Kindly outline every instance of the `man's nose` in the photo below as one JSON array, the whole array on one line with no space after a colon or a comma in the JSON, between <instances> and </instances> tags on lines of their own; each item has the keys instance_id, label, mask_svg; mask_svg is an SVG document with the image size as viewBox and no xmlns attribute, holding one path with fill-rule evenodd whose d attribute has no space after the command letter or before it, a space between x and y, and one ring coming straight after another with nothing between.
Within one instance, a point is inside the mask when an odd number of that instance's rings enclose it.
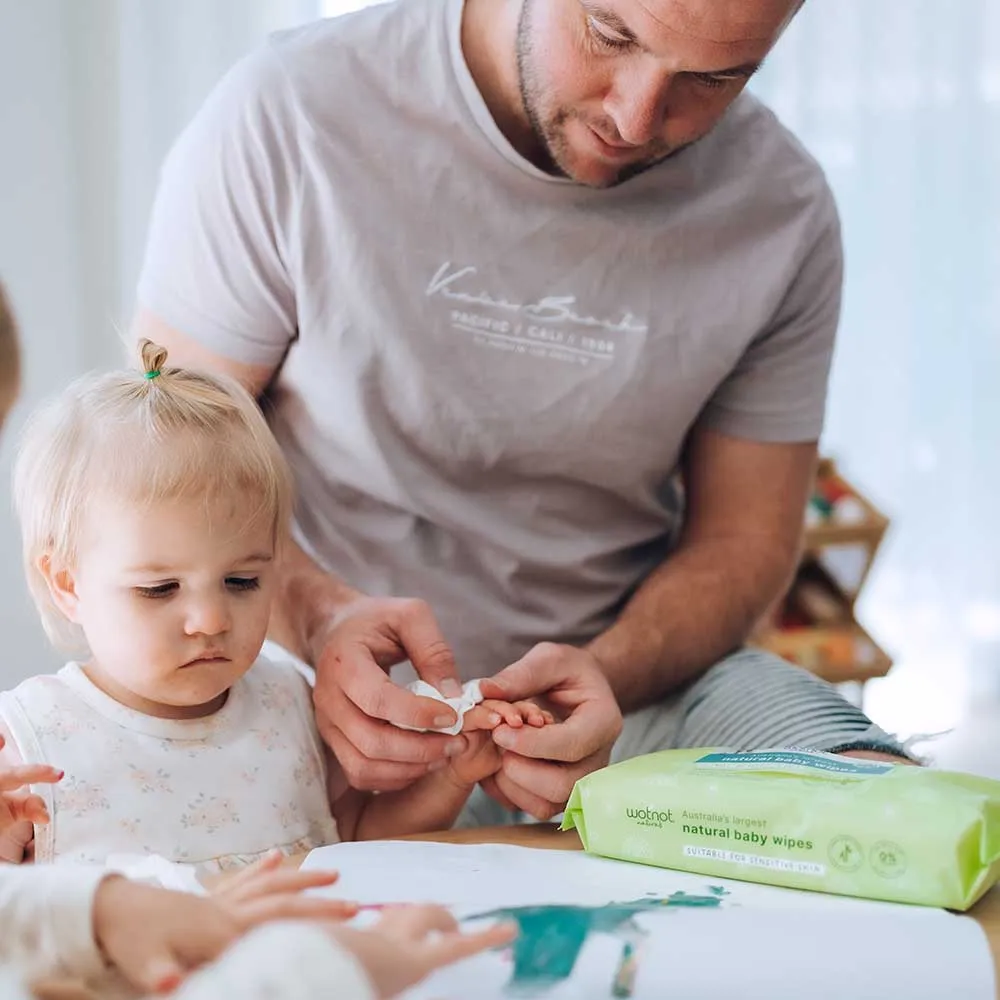
<instances>
[{"instance_id":1,"label":"man's nose","mask_svg":"<svg viewBox=\"0 0 1000 1000\"><path fill-rule=\"evenodd\" d=\"M649 144L660 136L667 114L668 95L675 76L664 73L661 68L637 60L632 64L623 66L616 75L610 92L604 102L605 110L613 121L621 138L631 145L640 146Z\"/></svg>"}]
</instances>

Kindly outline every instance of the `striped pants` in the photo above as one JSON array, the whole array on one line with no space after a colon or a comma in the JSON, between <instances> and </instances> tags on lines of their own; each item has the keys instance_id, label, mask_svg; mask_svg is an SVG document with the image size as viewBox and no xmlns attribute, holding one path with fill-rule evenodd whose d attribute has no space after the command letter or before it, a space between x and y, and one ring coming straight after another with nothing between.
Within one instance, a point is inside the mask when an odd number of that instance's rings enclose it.
<instances>
[{"instance_id":1,"label":"striped pants","mask_svg":"<svg viewBox=\"0 0 1000 1000\"><path fill-rule=\"evenodd\" d=\"M834 752L863 749L906 755L901 743L873 724L861 710L847 702L834 687L770 654L746 648L727 657L674 696L626 716L623 731L612 751L612 763L665 749L719 747L740 750L779 747L796 747ZM506 824L519 820L477 788L456 824L463 827Z\"/></svg>"}]
</instances>

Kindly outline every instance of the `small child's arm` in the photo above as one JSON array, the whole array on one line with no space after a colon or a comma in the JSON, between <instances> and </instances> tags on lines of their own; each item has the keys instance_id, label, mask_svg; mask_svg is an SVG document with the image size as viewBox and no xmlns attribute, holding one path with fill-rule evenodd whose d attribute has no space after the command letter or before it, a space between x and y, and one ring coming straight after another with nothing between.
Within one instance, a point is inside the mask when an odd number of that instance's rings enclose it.
<instances>
[{"instance_id":1,"label":"small child's arm","mask_svg":"<svg viewBox=\"0 0 1000 1000\"><path fill-rule=\"evenodd\" d=\"M67 975L83 979L97 975L104 969L104 963L93 937L93 903L98 887L108 874L100 867L69 864L29 867L0 866L0 965L9 966L28 979L44 976Z\"/></svg>"},{"instance_id":2,"label":"small child's arm","mask_svg":"<svg viewBox=\"0 0 1000 1000\"><path fill-rule=\"evenodd\" d=\"M329 755L331 805L343 841L376 839L445 830L453 825L476 785L500 770L501 752L492 740L491 731L503 723L517 729L525 725L540 727L553 722L553 717L532 702L512 703L486 700L465 713L462 732L467 744L465 752L447 761L445 765L401 791L377 794L365 793L349 788L335 759Z\"/></svg>"}]
</instances>

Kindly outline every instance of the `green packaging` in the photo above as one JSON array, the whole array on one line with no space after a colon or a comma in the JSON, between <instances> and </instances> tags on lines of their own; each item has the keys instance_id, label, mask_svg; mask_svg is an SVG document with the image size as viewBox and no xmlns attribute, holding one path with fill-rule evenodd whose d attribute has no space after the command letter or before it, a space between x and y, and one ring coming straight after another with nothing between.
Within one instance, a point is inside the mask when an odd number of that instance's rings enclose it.
<instances>
[{"instance_id":1,"label":"green packaging","mask_svg":"<svg viewBox=\"0 0 1000 1000\"><path fill-rule=\"evenodd\" d=\"M575 785L561 828L577 828L586 851L602 856L702 874L801 889L963 910L968 908L1000 878L1000 782L968 775L804 751L776 750L736 753L715 749L663 751L619 763L590 774Z\"/></svg>"}]
</instances>

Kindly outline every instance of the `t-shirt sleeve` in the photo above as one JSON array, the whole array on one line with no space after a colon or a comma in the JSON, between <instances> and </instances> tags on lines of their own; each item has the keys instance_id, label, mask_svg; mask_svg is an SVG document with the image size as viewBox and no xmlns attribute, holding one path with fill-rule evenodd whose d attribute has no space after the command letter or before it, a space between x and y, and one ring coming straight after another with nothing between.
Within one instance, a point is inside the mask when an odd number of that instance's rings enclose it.
<instances>
[{"instance_id":1,"label":"t-shirt sleeve","mask_svg":"<svg viewBox=\"0 0 1000 1000\"><path fill-rule=\"evenodd\" d=\"M227 74L174 145L161 170L138 289L138 302L161 320L212 351L247 364L278 365L297 327L291 256L297 251L288 231L293 222L297 180L294 102L284 72L274 52L266 47L242 60Z\"/></svg>"},{"instance_id":2,"label":"t-shirt sleeve","mask_svg":"<svg viewBox=\"0 0 1000 1000\"><path fill-rule=\"evenodd\" d=\"M804 256L798 272L767 330L755 339L709 401L700 423L728 435L770 443L817 441L823 429L830 366L840 314L843 273L843 256L839 220L832 196L827 191L818 227L818 235Z\"/></svg>"}]
</instances>

